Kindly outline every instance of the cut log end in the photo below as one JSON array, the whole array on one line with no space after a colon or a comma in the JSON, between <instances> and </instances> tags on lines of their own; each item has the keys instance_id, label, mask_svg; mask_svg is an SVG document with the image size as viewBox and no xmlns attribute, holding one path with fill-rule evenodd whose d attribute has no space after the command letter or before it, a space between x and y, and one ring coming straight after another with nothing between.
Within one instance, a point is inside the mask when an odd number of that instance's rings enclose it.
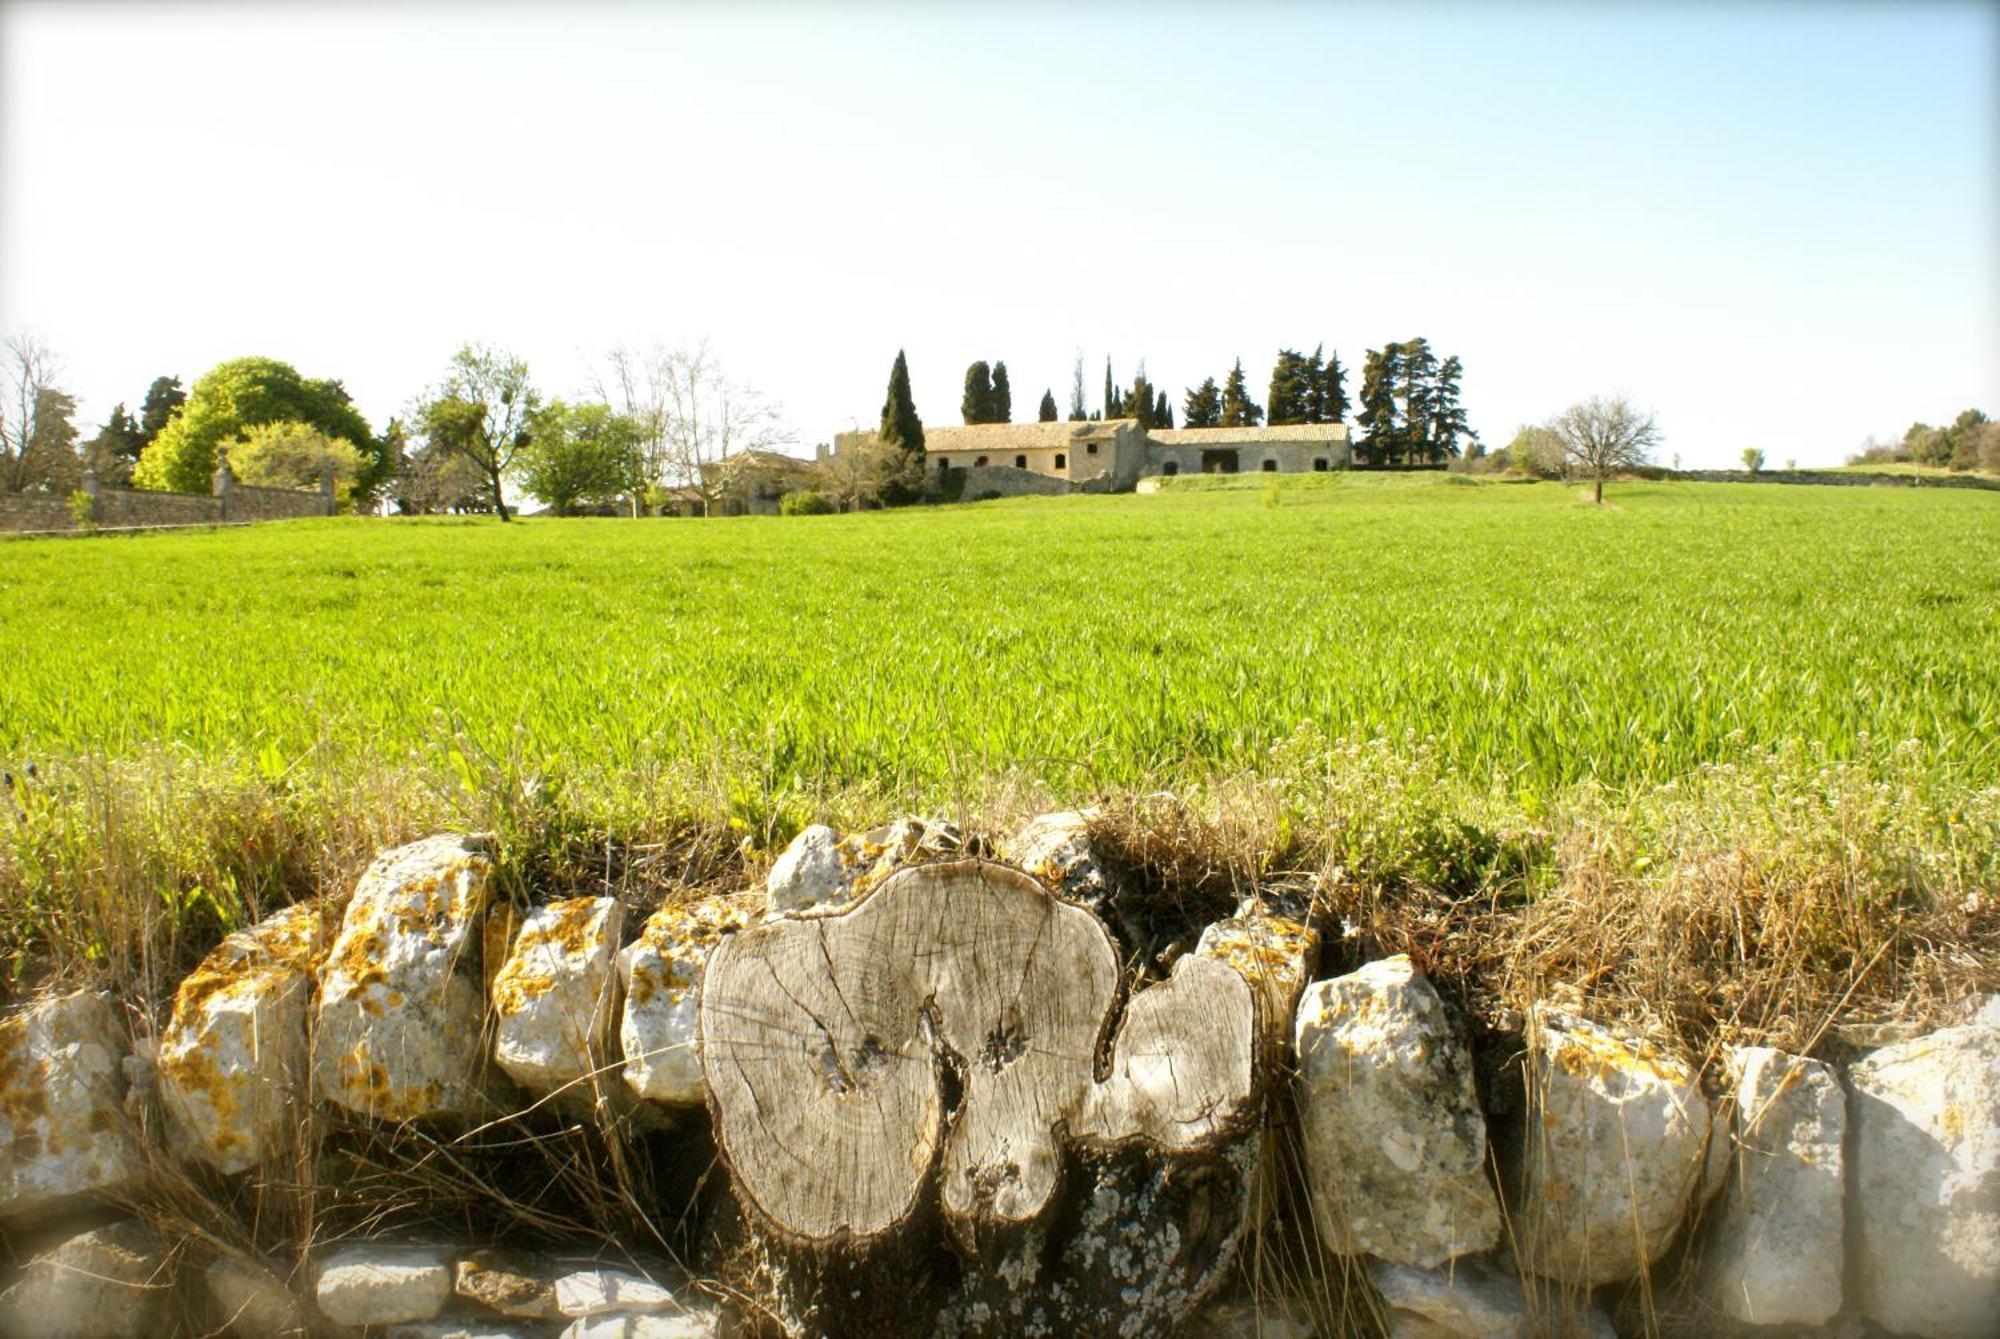
<instances>
[{"instance_id":1,"label":"cut log end","mask_svg":"<svg viewBox=\"0 0 2000 1339\"><path fill-rule=\"evenodd\" d=\"M1261 1100L1257 999L1241 975L1219 961L1190 956L1167 981L1135 995L1113 1033L1121 973L1116 948L1100 920L1007 865L966 861L901 870L861 903L835 915L775 921L741 933L718 948L707 968L700 1007L701 1051L718 1141L741 1197L765 1232L790 1249L863 1256L904 1236L932 1203L959 1244L998 1240L1045 1219L1081 1153L1130 1147L1174 1157L1215 1154L1253 1125Z\"/></svg>"}]
</instances>

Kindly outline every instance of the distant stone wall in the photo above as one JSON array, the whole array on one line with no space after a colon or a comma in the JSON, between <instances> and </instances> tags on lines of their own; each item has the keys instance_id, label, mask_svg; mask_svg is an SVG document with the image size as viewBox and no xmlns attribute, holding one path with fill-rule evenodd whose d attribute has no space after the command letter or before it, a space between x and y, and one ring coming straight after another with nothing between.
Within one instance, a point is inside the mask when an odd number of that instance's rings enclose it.
<instances>
[{"instance_id":1,"label":"distant stone wall","mask_svg":"<svg viewBox=\"0 0 2000 1339\"><path fill-rule=\"evenodd\" d=\"M210 495L97 487L94 524L101 529L133 529L246 523L331 515L336 508L330 492L247 486L229 481ZM0 532L24 533L69 531L78 527L67 496L36 494L0 494Z\"/></svg>"},{"instance_id":2,"label":"distant stone wall","mask_svg":"<svg viewBox=\"0 0 2000 1339\"><path fill-rule=\"evenodd\" d=\"M962 469L965 479L960 499L970 501L996 494L1000 496L1064 495L1074 492L1108 490L1089 487L1095 480L1076 485L1063 478L1012 466L969 466Z\"/></svg>"}]
</instances>

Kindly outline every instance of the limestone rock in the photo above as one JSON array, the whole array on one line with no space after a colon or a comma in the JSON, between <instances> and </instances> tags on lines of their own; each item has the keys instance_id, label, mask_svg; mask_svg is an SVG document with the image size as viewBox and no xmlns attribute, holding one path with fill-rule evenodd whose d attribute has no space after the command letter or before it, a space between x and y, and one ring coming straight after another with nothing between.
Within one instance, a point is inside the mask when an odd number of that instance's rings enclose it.
<instances>
[{"instance_id":1,"label":"limestone rock","mask_svg":"<svg viewBox=\"0 0 2000 1339\"><path fill-rule=\"evenodd\" d=\"M843 838L829 826L812 825L800 833L774 865L766 882L770 916L812 910L829 910L858 899L903 865L954 855L964 846L958 829L949 823L905 817L881 827Z\"/></svg>"},{"instance_id":2,"label":"limestone rock","mask_svg":"<svg viewBox=\"0 0 2000 1339\"><path fill-rule=\"evenodd\" d=\"M1822 1325L1839 1311L1842 1302L1845 1096L1835 1072L1823 1063L1763 1047L1733 1049L1727 1066L1736 1089L1731 1103L1736 1131L1733 1178L1704 1251L1704 1287L1712 1304L1733 1319L1754 1325Z\"/></svg>"},{"instance_id":3,"label":"limestone rock","mask_svg":"<svg viewBox=\"0 0 2000 1339\"><path fill-rule=\"evenodd\" d=\"M298 1102L308 1070L307 1011L325 921L317 907L299 903L225 939L179 987L158 1051L159 1086L165 1108L197 1155L223 1173L237 1173L264 1162L282 1149L288 1128L298 1120Z\"/></svg>"},{"instance_id":4,"label":"limestone rock","mask_svg":"<svg viewBox=\"0 0 2000 1339\"><path fill-rule=\"evenodd\" d=\"M1935 1339L1992 1335L2000 1310L2000 1029L1974 1023L1876 1051L1850 1067L1851 1182L1854 1196L1849 1220L1855 1270L1851 1292L1859 1310L1891 1331Z\"/></svg>"},{"instance_id":5,"label":"limestone rock","mask_svg":"<svg viewBox=\"0 0 2000 1339\"><path fill-rule=\"evenodd\" d=\"M526 914L506 960L492 981L491 995L497 1020L496 1062L525 1090L539 1095L574 1088L587 1095L587 1083L603 1064L614 1013L614 961L623 927L623 906L615 897L565 899L538 907Z\"/></svg>"},{"instance_id":6,"label":"limestone rock","mask_svg":"<svg viewBox=\"0 0 2000 1339\"><path fill-rule=\"evenodd\" d=\"M699 1106L706 1100L698 1047L698 996L708 956L718 942L749 923L741 900L711 897L688 905L666 905L649 918L639 938L619 953L618 964L626 992L620 1033L626 1082L639 1097L670 1106Z\"/></svg>"},{"instance_id":7,"label":"limestone rock","mask_svg":"<svg viewBox=\"0 0 2000 1339\"><path fill-rule=\"evenodd\" d=\"M484 1106L479 1038L485 1018L479 966L480 923L490 894L491 865L482 844L457 835L432 837L380 855L360 880L322 971L313 1062L316 1095L365 1116L388 1121L464 1117Z\"/></svg>"},{"instance_id":8,"label":"limestone rock","mask_svg":"<svg viewBox=\"0 0 2000 1339\"><path fill-rule=\"evenodd\" d=\"M1573 1336L1577 1339L1616 1339L1612 1323L1584 1294L1568 1295L1555 1288L1524 1288L1521 1280L1497 1269L1481 1257L1466 1257L1439 1268L1423 1269L1376 1260L1368 1262L1369 1276L1386 1305L1385 1326L1392 1339L1541 1339L1545 1336Z\"/></svg>"},{"instance_id":9,"label":"limestone rock","mask_svg":"<svg viewBox=\"0 0 2000 1339\"><path fill-rule=\"evenodd\" d=\"M203 1273L217 1321L230 1333L249 1339L262 1339L304 1333L309 1324L303 1307L287 1286L267 1268L232 1256L222 1256L212 1262Z\"/></svg>"},{"instance_id":10,"label":"limestone rock","mask_svg":"<svg viewBox=\"0 0 2000 1339\"><path fill-rule=\"evenodd\" d=\"M1698 1184L1711 1115L1690 1066L1644 1042L1625 1040L1589 1022L1537 1005L1529 1013L1526 1070L1528 1104L1520 1140L1508 1150L1507 1177L1520 1261L1533 1272L1589 1287L1635 1276L1667 1249Z\"/></svg>"},{"instance_id":11,"label":"limestone rock","mask_svg":"<svg viewBox=\"0 0 2000 1339\"><path fill-rule=\"evenodd\" d=\"M389 1325L430 1320L436 1318L453 1293L453 1271L443 1253L434 1249L369 1243L344 1248L331 1255L319 1271L315 1296L320 1312L335 1323L354 1326Z\"/></svg>"},{"instance_id":12,"label":"limestone rock","mask_svg":"<svg viewBox=\"0 0 2000 1339\"><path fill-rule=\"evenodd\" d=\"M1088 826L1096 810L1054 812L1039 816L997 845L998 858L1029 873L1061 897L1095 907L1113 890L1110 876L1092 847Z\"/></svg>"},{"instance_id":13,"label":"limestone rock","mask_svg":"<svg viewBox=\"0 0 2000 1339\"><path fill-rule=\"evenodd\" d=\"M562 1315L574 1318L613 1313L643 1313L676 1312L685 1308L673 1289L634 1272L607 1268L593 1268L574 1271L557 1278L554 1284L555 1307Z\"/></svg>"},{"instance_id":14,"label":"limestone rock","mask_svg":"<svg viewBox=\"0 0 2000 1339\"><path fill-rule=\"evenodd\" d=\"M550 1318L558 1314L552 1281L530 1266L494 1252L473 1252L456 1264L455 1285L457 1295L501 1315L526 1319Z\"/></svg>"},{"instance_id":15,"label":"limestone rock","mask_svg":"<svg viewBox=\"0 0 2000 1339\"><path fill-rule=\"evenodd\" d=\"M1205 926L1195 951L1197 956L1217 958L1232 967L1251 985L1259 1000L1259 1021L1270 1063L1280 1062L1289 1043L1295 1012L1318 957L1319 935L1307 921L1275 913L1254 902L1241 907L1236 915Z\"/></svg>"},{"instance_id":16,"label":"limestone rock","mask_svg":"<svg viewBox=\"0 0 2000 1339\"><path fill-rule=\"evenodd\" d=\"M1366 1253L1407 1265L1429 1268L1464 1253L1489 1249L1499 1240L1500 1214L1486 1171L1487 1133L1475 1091L1470 1050L1454 1031L1435 991L1403 954L1308 988L1297 1015L1298 1100L1307 1173L1316 1217L1331 1248L1349 1254Z\"/></svg>"},{"instance_id":17,"label":"limestone rock","mask_svg":"<svg viewBox=\"0 0 2000 1339\"><path fill-rule=\"evenodd\" d=\"M488 1320L437 1320L388 1326L384 1339L531 1339L531 1331L508 1328Z\"/></svg>"},{"instance_id":18,"label":"limestone rock","mask_svg":"<svg viewBox=\"0 0 2000 1339\"><path fill-rule=\"evenodd\" d=\"M714 1339L719 1333L719 1315L711 1309L704 1308L673 1315L659 1314L606 1314L578 1319L562 1332L561 1339Z\"/></svg>"},{"instance_id":19,"label":"limestone rock","mask_svg":"<svg viewBox=\"0 0 2000 1339\"><path fill-rule=\"evenodd\" d=\"M128 1050L127 1033L108 999L96 993L81 992L45 1000L0 1022L0 1215L16 1217L40 1212L83 1193L129 1190L143 1174L143 1156L122 1109L122 1061Z\"/></svg>"},{"instance_id":20,"label":"limestone rock","mask_svg":"<svg viewBox=\"0 0 2000 1339\"><path fill-rule=\"evenodd\" d=\"M153 1232L136 1223L124 1222L80 1234L35 1257L0 1297L0 1333L15 1339L152 1339L160 1331L168 1283L165 1245Z\"/></svg>"}]
</instances>

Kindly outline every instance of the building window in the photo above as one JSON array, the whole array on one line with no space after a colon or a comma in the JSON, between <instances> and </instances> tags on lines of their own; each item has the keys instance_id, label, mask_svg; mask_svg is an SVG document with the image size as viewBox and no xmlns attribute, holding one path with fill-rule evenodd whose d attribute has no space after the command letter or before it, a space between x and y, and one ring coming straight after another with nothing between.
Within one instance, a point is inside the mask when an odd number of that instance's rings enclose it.
<instances>
[{"instance_id":1,"label":"building window","mask_svg":"<svg viewBox=\"0 0 2000 1339\"><path fill-rule=\"evenodd\" d=\"M1099 450L1099 446L1097 442L1093 441L1087 443L1086 448L1087 454L1097 454Z\"/></svg>"},{"instance_id":2,"label":"building window","mask_svg":"<svg viewBox=\"0 0 2000 1339\"><path fill-rule=\"evenodd\" d=\"M1329 472L1329 462L1327 458L1322 457L1314 458L1313 467L1316 472Z\"/></svg>"},{"instance_id":3,"label":"building window","mask_svg":"<svg viewBox=\"0 0 2000 1339\"><path fill-rule=\"evenodd\" d=\"M1276 460L1267 458L1262 463L1261 468L1263 472L1277 472L1278 465Z\"/></svg>"},{"instance_id":4,"label":"building window","mask_svg":"<svg viewBox=\"0 0 2000 1339\"><path fill-rule=\"evenodd\" d=\"M1055 454L1054 459L1054 468L1059 470L1066 468L1066 455L1060 452Z\"/></svg>"},{"instance_id":5,"label":"building window","mask_svg":"<svg viewBox=\"0 0 2000 1339\"><path fill-rule=\"evenodd\" d=\"M982 468L988 466L988 457L982 455L977 457L974 462L974 468Z\"/></svg>"},{"instance_id":6,"label":"building window","mask_svg":"<svg viewBox=\"0 0 2000 1339\"><path fill-rule=\"evenodd\" d=\"M1016 468L1027 469L1027 456L1024 454L1014 456L1014 464Z\"/></svg>"},{"instance_id":7,"label":"building window","mask_svg":"<svg viewBox=\"0 0 2000 1339\"><path fill-rule=\"evenodd\" d=\"M1179 471L1179 466L1177 461L1170 460L1163 463L1163 475L1169 477L1176 476Z\"/></svg>"}]
</instances>

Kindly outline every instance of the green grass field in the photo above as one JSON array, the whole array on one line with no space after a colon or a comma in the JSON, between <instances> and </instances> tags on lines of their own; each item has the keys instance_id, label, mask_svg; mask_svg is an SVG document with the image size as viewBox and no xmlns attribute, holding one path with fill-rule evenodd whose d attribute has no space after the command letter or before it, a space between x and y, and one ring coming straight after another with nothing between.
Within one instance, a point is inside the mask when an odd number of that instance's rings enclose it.
<instances>
[{"instance_id":1,"label":"green grass field","mask_svg":"<svg viewBox=\"0 0 2000 1339\"><path fill-rule=\"evenodd\" d=\"M1616 486L1601 512L1559 486L1340 476L1145 496L1035 500L844 517L711 521L301 522L252 529L0 545L0 757L22 761L169 742L288 766L321 742L398 759L462 729L476 739L617 769L639 760L725 754L819 787L872 781L918 794L996 769L1021 770L1060 790L1094 791L1218 769L1254 771L1272 747L1309 722L1331 737L1409 733L1432 740L1451 769L1539 786L1665 780L1749 744L1809 741L1837 757L1908 738L1978 779L2000 777L2000 508L1983 493L1638 484Z\"/></svg>"}]
</instances>

